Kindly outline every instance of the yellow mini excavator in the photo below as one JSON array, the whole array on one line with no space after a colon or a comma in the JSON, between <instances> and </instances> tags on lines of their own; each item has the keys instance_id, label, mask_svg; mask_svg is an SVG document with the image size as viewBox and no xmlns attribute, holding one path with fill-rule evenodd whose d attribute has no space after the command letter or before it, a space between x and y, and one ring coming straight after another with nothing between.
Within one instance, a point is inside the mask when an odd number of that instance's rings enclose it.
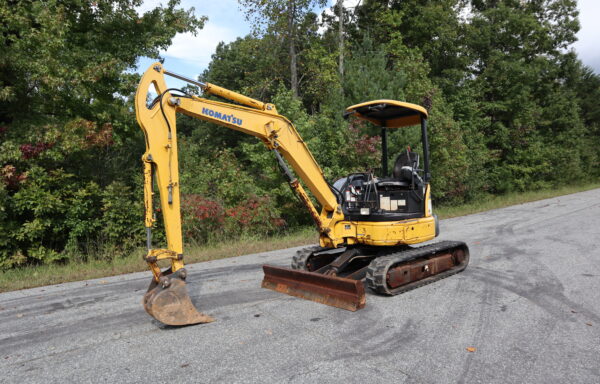
<instances>
[{"instance_id":1,"label":"yellow mini excavator","mask_svg":"<svg viewBox=\"0 0 600 384\"><path fill-rule=\"evenodd\" d=\"M180 113L252 135L260 139L273 154L289 183L313 219L319 234L319 245L300 249L293 258L290 269L265 265L262 287L356 312L365 305L364 281L369 288L383 295L395 295L465 270L469 260L469 251L465 242L445 241L417 247L410 246L433 239L439 233L437 217L432 213L427 126L427 111L418 105L392 100L374 100L346 108L344 115L366 120L381 127L382 147L382 176L369 172L349 174L330 184L291 122L277 113L276 107L214 85L193 80L166 70L160 63L154 63L143 75L135 97L136 117L146 137L146 151L142 157L144 169L145 217L148 250L145 259L153 273L153 279L143 301L146 311L160 322L171 325L181 325L212 322L213 318L197 311L188 294L185 282L186 274L183 261L176 124L176 114ZM390 175L388 169L387 130L420 124L423 158L421 170L419 154L408 149L397 156ZM155 181L158 189L167 241L167 249L153 249L152 244L152 228L155 221L152 207ZM199 86L205 95L213 95L235 103L226 103L198 97L166 86L165 75ZM321 206L318 212L300 182L301 180ZM158 264L160 260L170 260L170 268L162 271ZM148 96L153 86L158 96L149 102Z\"/></svg>"}]
</instances>

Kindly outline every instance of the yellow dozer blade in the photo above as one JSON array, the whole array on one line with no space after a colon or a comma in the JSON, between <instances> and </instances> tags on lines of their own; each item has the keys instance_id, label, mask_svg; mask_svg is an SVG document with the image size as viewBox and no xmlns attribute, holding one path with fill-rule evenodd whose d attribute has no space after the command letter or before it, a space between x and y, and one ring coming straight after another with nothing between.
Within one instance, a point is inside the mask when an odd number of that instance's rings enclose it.
<instances>
[{"instance_id":1,"label":"yellow dozer blade","mask_svg":"<svg viewBox=\"0 0 600 384\"><path fill-rule=\"evenodd\" d=\"M190 298L186 287L186 283L179 273L165 275L161 277L160 282L157 282L153 279L143 299L143 304L145 309L148 314L163 324L174 326L179 326L214 322L215 319L198 311L193 304Z\"/></svg>"}]
</instances>

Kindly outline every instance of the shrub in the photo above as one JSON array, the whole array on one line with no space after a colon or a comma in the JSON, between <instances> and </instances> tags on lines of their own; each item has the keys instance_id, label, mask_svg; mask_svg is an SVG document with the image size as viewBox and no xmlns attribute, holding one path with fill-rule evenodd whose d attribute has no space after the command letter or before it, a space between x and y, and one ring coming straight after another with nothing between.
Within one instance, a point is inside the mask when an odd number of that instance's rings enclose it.
<instances>
[{"instance_id":1,"label":"shrub","mask_svg":"<svg viewBox=\"0 0 600 384\"><path fill-rule=\"evenodd\" d=\"M215 200L209 199L197 194L186 194L182 196L182 223L184 239L186 241L205 243L214 238L222 234L223 230L224 216L224 210L221 204Z\"/></svg>"},{"instance_id":2,"label":"shrub","mask_svg":"<svg viewBox=\"0 0 600 384\"><path fill-rule=\"evenodd\" d=\"M271 234L278 229L285 226L285 222L283 222L278 218L276 209L268 196L256 197L258 196L251 196L235 206L226 210L225 232L230 236L234 236L241 233L252 234L263 236Z\"/></svg>"}]
</instances>

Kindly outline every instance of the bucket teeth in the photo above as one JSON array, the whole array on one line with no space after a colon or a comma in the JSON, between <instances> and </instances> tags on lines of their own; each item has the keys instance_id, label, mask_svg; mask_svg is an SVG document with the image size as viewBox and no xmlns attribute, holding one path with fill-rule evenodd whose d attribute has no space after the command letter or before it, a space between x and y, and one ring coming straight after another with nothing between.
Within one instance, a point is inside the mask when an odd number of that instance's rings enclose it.
<instances>
[{"instance_id":1,"label":"bucket teeth","mask_svg":"<svg viewBox=\"0 0 600 384\"><path fill-rule=\"evenodd\" d=\"M143 299L143 304L145 309L148 314L165 325L179 326L213 322L215 319L198 311L193 304L190 298L186 287L186 283L179 277L170 277L168 286L165 287L161 284L152 284Z\"/></svg>"},{"instance_id":2,"label":"bucket teeth","mask_svg":"<svg viewBox=\"0 0 600 384\"><path fill-rule=\"evenodd\" d=\"M265 265L263 266L264 278L262 282L262 287L293 296L352 311L356 311L364 307L366 302L364 286L360 280L354 280L304 271L295 270Z\"/></svg>"}]
</instances>

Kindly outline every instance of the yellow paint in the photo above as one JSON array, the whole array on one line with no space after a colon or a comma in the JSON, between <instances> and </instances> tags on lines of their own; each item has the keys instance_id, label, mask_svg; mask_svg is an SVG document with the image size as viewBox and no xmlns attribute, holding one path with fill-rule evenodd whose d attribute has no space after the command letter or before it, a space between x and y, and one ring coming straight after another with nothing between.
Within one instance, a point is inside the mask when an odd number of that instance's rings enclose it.
<instances>
[{"instance_id":1,"label":"yellow paint","mask_svg":"<svg viewBox=\"0 0 600 384\"><path fill-rule=\"evenodd\" d=\"M167 243L167 249L149 249L146 258L156 280L162 275L157 265L158 260L170 260L173 272L184 267L181 223L176 116L180 113L254 136L260 139L268 149L276 149L291 167L321 206L320 213L313 205L303 187L295 179L291 185L303 201L317 224L320 235L320 244L325 247L335 247L346 244L360 244L386 246L417 243L432 239L435 234L435 223L430 210L426 207L425 218L392 222L362 222L346 221L335 196L330 189L319 166L292 123L286 118L278 114L275 106L258 101L209 83L203 90L207 94L213 94L244 105L237 105L196 97L180 97L171 95L164 80L165 71L160 63L153 63L143 75L137 90L135 100L136 118L146 137L146 150L142 158L144 164L145 226L151 229L154 223L152 201L154 176L160 198L160 207L164 220ZM390 103L416 111L426 117L427 113L421 106L389 100L379 100L371 103ZM150 109L146 106L148 90L152 84L162 99ZM409 119L395 122L396 127L413 121ZM430 191L428 185L425 196L426 202L430 202ZM348 109L368 104L364 103Z\"/></svg>"},{"instance_id":2,"label":"yellow paint","mask_svg":"<svg viewBox=\"0 0 600 384\"><path fill-rule=\"evenodd\" d=\"M430 240L435 237L435 227L434 216L423 218L389 222L338 221L335 225L334 230L335 238L334 243L341 244L344 240L353 239L349 244L360 244L380 246L393 246L401 244L414 244Z\"/></svg>"},{"instance_id":3,"label":"yellow paint","mask_svg":"<svg viewBox=\"0 0 600 384\"><path fill-rule=\"evenodd\" d=\"M418 105L394 100L381 99L383 100L375 100L358 104L351 106L346 109L347 113L352 112L356 117L370 121L374 124L388 128L398 128L420 124L422 115L427 118L428 114L426 109ZM384 121L362 115L356 110L362 107L369 106L375 106L382 104L393 105L405 109L406 111L415 112L412 115L399 117L394 119L389 119Z\"/></svg>"},{"instance_id":4,"label":"yellow paint","mask_svg":"<svg viewBox=\"0 0 600 384\"><path fill-rule=\"evenodd\" d=\"M432 210L432 206L430 190L431 189L429 184L426 185L425 198L425 216L430 218L433 214Z\"/></svg>"}]
</instances>

